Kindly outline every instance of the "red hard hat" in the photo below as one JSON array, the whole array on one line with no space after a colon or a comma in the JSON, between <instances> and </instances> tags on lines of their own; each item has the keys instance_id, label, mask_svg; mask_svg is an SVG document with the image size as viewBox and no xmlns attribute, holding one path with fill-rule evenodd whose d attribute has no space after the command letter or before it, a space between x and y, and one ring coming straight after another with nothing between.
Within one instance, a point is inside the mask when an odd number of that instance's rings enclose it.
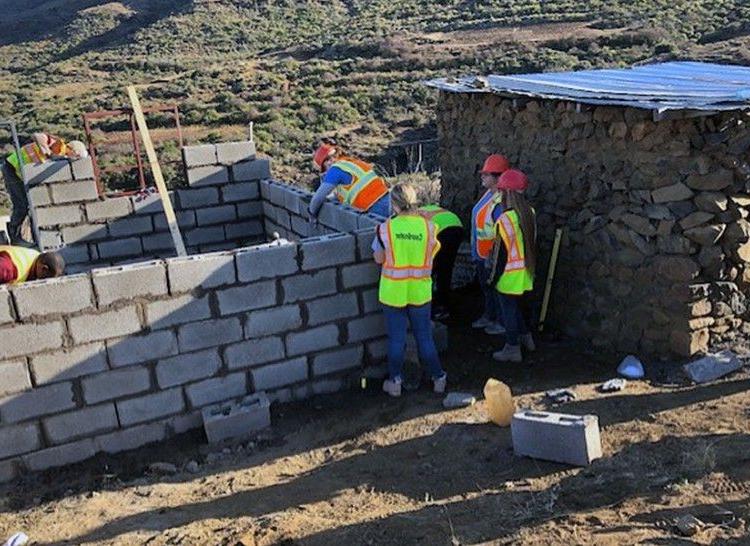
<instances>
[{"instance_id":1,"label":"red hard hat","mask_svg":"<svg viewBox=\"0 0 750 546\"><path fill-rule=\"evenodd\" d=\"M499 154L492 154L486 158L484 165L480 173L483 174L500 174L508 170L510 167L508 160L503 156Z\"/></svg>"},{"instance_id":2,"label":"red hard hat","mask_svg":"<svg viewBox=\"0 0 750 546\"><path fill-rule=\"evenodd\" d=\"M525 191L528 186L528 177L522 172L515 169L511 169L505 171L500 177L497 184L497 190Z\"/></svg>"},{"instance_id":3,"label":"red hard hat","mask_svg":"<svg viewBox=\"0 0 750 546\"><path fill-rule=\"evenodd\" d=\"M314 162L321 171L323 170L323 163L332 155L336 154L336 147L332 145L328 144L323 144L318 148L314 154L313 159Z\"/></svg>"}]
</instances>

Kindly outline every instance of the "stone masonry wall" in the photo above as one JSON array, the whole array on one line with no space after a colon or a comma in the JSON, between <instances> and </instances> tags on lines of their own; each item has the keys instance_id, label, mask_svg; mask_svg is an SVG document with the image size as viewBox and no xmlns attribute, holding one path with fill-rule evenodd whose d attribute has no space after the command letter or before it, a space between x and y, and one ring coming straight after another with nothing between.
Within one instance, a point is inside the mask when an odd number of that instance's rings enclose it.
<instances>
[{"instance_id":1,"label":"stone masonry wall","mask_svg":"<svg viewBox=\"0 0 750 546\"><path fill-rule=\"evenodd\" d=\"M94 269L87 272L0 288L0 461L0 481L24 473L84 460L98 452L112 453L140 446L201 425L200 408L264 390L276 401L286 401L343 389L364 366L381 362L385 355L385 330L377 295L378 270L370 251L376 219L331 203L318 227L300 219L311 194L277 182L260 181L260 194L266 199L269 227L296 241L281 239L262 245L212 253ZM48 188L54 196L56 184Z\"/></svg>"},{"instance_id":2,"label":"stone masonry wall","mask_svg":"<svg viewBox=\"0 0 750 546\"><path fill-rule=\"evenodd\" d=\"M605 349L650 354L693 355L750 333L747 296L750 285L750 178L750 132L745 114L731 112L710 116L654 121L650 111L615 107L592 107L555 101L515 100L489 94L441 93L438 114L443 182L443 202L467 216L481 191L478 171L487 154L499 152L531 177L529 196L538 213L540 259L536 290L541 293L556 227L566 227L551 307L552 322L562 331Z\"/></svg>"}]
</instances>

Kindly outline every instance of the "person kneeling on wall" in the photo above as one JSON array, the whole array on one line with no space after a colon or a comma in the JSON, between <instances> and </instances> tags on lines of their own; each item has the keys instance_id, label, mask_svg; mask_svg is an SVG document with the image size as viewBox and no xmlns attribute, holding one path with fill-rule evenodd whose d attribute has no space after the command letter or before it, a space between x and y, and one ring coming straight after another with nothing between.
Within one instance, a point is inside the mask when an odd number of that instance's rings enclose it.
<instances>
[{"instance_id":1,"label":"person kneeling on wall","mask_svg":"<svg viewBox=\"0 0 750 546\"><path fill-rule=\"evenodd\" d=\"M433 381L434 392L441 393L445 392L447 374L442 369L432 333L431 314L433 260L440 247L437 237L435 225L418 212L416 192L412 186L404 184L391 189L391 202L395 216L379 225L372 245L375 261L382 265L379 289L379 301L383 304L388 338L388 367L389 377L384 381L383 390L394 397L401 395L407 328L409 322L416 341L420 360L428 369Z\"/></svg>"},{"instance_id":2,"label":"person kneeling on wall","mask_svg":"<svg viewBox=\"0 0 750 546\"><path fill-rule=\"evenodd\" d=\"M27 281L43 279L61 276L64 272L65 262L60 254L53 252L40 253L36 250L20 246L0 245L0 284L19 284Z\"/></svg>"}]
</instances>

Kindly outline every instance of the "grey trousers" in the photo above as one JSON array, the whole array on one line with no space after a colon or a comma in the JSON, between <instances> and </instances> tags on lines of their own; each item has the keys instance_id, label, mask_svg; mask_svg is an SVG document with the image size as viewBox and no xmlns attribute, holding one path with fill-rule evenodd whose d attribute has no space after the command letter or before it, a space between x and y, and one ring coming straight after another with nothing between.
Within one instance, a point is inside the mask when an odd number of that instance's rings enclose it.
<instances>
[{"instance_id":1,"label":"grey trousers","mask_svg":"<svg viewBox=\"0 0 750 546\"><path fill-rule=\"evenodd\" d=\"M12 203L12 212L8 226L8 235L11 243L22 242L21 231L22 225L28 213L28 204L27 195L22 181L18 176L12 166L2 159L2 172L5 186Z\"/></svg>"}]
</instances>

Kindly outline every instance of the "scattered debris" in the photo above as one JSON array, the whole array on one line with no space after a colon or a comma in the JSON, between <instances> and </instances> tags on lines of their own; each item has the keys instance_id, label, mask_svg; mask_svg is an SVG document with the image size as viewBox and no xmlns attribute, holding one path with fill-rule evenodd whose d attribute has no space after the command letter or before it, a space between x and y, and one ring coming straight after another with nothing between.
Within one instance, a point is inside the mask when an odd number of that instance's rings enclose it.
<instances>
[{"instance_id":1,"label":"scattered debris","mask_svg":"<svg viewBox=\"0 0 750 546\"><path fill-rule=\"evenodd\" d=\"M173 463L160 462L156 462L150 464L148 468L152 473L164 475L175 475L178 471L177 467Z\"/></svg>"},{"instance_id":2,"label":"scattered debris","mask_svg":"<svg viewBox=\"0 0 750 546\"><path fill-rule=\"evenodd\" d=\"M675 525L678 531L684 536L693 536L699 532L704 526L703 522L691 514L687 514L680 517L675 521Z\"/></svg>"},{"instance_id":3,"label":"scattered debris","mask_svg":"<svg viewBox=\"0 0 750 546\"><path fill-rule=\"evenodd\" d=\"M625 388L627 384L627 380L622 378L613 378L600 385L599 391L604 393L621 391Z\"/></svg>"},{"instance_id":4,"label":"scattered debris","mask_svg":"<svg viewBox=\"0 0 750 546\"><path fill-rule=\"evenodd\" d=\"M28 542L29 538L25 533L21 532L17 532L10 537L4 544L4 546L22 546Z\"/></svg>"},{"instance_id":5,"label":"scattered debris","mask_svg":"<svg viewBox=\"0 0 750 546\"><path fill-rule=\"evenodd\" d=\"M450 392L444 399L442 403L444 408L451 409L471 406L476 403L476 398L472 395L468 393L458 392Z\"/></svg>"},{"instance_id":6,"label":"scattered debris","mask_svg":"<svg viewBox=\"0 0 750 546\"><path fill-rule=\"evenodd\" d=\"M554 403L564 403L569 402L574 400L578 397L575 392L569 389L560 388L548 391L544 395Z\"/></svg>"},{"instance_id":7,"label":"scattered debris","mask_svg":"<svg viewBox=\"0 0 750 546\"><path fill-rule=\"evenodd\" d=\"M195 474L199 472L199 465L196 461L192 460L186 464L185 469L188 473Z\"/></svg>"},{"instance_id":8,"label":"scattered debris","mask_svg":"<svg viewBox=\"0 0 750 546\"><path fill-rule=\"evenodd\" d=\"M684 365L683 368L686 374L696 383L703 383L715 380L738 370L742 367L742 362L735 353L729 350L725 350L717 353L707 355L704 357Z\"/></svg>"},{"instance_id":9,"label":"scattered debris","mask_svg":"<svg viewBox=\"0 0 750 546\"><path fill-rule=\"evenodd\" d=\"M628 355L623 360L616 370L622 376L628 379L640 379L645 376L645 372L643 364L638 358L633 355Z\"/></svg>"}]
</instances>

